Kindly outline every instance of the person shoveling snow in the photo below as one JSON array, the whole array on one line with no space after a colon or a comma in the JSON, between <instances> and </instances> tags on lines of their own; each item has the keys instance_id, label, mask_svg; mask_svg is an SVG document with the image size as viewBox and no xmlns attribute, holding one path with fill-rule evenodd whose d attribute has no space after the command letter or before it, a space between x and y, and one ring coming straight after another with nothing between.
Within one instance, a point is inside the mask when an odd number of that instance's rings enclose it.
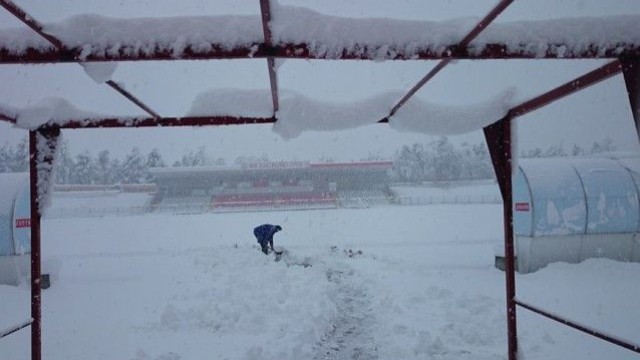
<instances>
[{"instance_id":1,"label":"person shoveling snow","mask_svg":"<svg viewBox=\"0 0 640 360\"><path fill-rule=\"evenodd\" d=\"M273 236L278 232L282 230L282 227L278 225L264 224L254 228L254 234L257 240L261 247L262 251L265 255L269 255L269 248L279 256L278 252L274 249L273 240Z\"/></svg>"}]
</instances>

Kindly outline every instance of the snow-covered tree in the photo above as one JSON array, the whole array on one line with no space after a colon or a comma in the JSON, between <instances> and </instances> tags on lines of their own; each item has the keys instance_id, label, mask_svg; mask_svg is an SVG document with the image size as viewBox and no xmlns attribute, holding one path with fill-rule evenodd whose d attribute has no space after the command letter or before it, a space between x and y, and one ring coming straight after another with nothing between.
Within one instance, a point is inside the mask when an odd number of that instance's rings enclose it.
<instances>
[{"instance_id":1,"label":"snow-covered tree","mask_svg":"<svg viewBox=\"0 0 640 360\"><path fill-rule=\"evenodd\" d=\"M77 184L91 184L95 183L96 175L96 167L93 159L90 153L86 150L76 156L72 169L71 174L71 182Z\"/></svg>"},{"instance_id":2,"label":"snow-covered tree","mask_svg":"<svg viewBox=\"0 0 640 360\"><path fill-rule=\"evenodd\" d=\"M97 184L112 184L114 179L114 175L112 171L110 155L109 150L101 150L98 154L95 164L96 164L96 173L95 180Z\"/></svg>"},{"instance_id":3,"label":"snow-covered tree","mask_svg":"<svg viewBox=\"0 0 640 360\"><path fill-rule=\"evenodd\" d=\"M23 172L28 171L29 165L29 147L28 142L26 136L17 144L16 149L12 163L12 172Z\"/></svg>"},{"instance_id":4,"label":"snow-covered tree","mask_svg":"<svg viewBox=\"0 0 640 360\"><path fill-rule=\"evenodd\" d=\"M433 144L435 154L433 168L435 172L435 180L438 181L459 179L461 172L461 157L446 136L442 136Z\"/></svg>"},{"instance_id":5,"label":"snow-covered tree","mask_svg":"<svg viewBox=\"0 0 640 360\"><path fill-rule=\"evenodd\" d=\"M165 167L167 166L162 156L157 148L154 148L147 156L146 161L146 165L148 168Z\"/></svg>"},{"instance_id":6,"label":"snow-covered tree","mask_svg":"<svg viewBox=\"0 0 640 360\"><path fill-rule=\"evenodd\" d=\"M146 160L145 169L145 182L150 182L154 179L149 169L154 168L166 167L166 163L164 161L158 149L154 148L147 156Z\"/></svg>"},{"instance_id":7,"label":"snow-covered tree","mask_svg":"<svg viewBox=\"0 0 640 360\"><path fill-rule=\"evenodd\" d=\"M121 169L121 179L122 183L135 184L144 182L145 178L145 162L144 158L137 147L134 147L130 153L126 156L122 164Z\"/></svg>"},{"instance_id":8,"label":"snow-covered tree","mask_svg":"<svg viewBox=\"0 0 640 360\"><path fill-rule=\"evenodd\" d=\"M54 177L56 183L63 184L72 183L72 173L74 166L74 160L71 158L67 142L64 137L60 137L58 144L58 155L56 159L56 163Z\"/></svg>"},{"instance_id":9,"label":"snow-covered tree","mask_svg":"<svg viewBox=\"0 0 640 360\"><path fill-rule=\"evenodd\" d=\"M10 149L11 148L7 145L9 144L5 144L0 147L0 172L9 172L9 162L11 157L9 153Z\"/></svg>"}]
</instances>

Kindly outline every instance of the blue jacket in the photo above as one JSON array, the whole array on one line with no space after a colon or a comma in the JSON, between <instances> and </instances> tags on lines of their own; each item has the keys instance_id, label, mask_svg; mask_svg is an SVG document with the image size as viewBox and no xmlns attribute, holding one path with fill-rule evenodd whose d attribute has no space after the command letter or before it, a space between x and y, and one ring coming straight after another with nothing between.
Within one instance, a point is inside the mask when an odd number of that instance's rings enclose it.
<instances>
[{"instance_id":1,"label":"blue jacket","mask_svg":"<svg viewBox=\"0 0 640 360\"><path fill-rule=\"evenodd\" d=\"M258 241L261 245L269 243L273 246L273 235L277 232L281 230L280 226L268 224L264 224L254 228L254 234Z\"/></svg>"}]
</instances>

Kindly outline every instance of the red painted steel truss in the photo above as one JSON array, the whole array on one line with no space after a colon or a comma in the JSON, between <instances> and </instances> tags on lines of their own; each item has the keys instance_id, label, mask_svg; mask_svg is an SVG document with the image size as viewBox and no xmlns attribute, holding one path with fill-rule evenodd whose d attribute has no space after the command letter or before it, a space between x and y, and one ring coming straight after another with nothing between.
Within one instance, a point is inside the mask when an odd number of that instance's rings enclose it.
<instances>
[{"instance_id":1,"label":"red painted steel truss","mask_svg":"<svg viewBox=\"0 0 640 360\"><path fill-rule=\"evenodd\" d=\"M0 5L46 40L52 47L46 50L30 48L20 55L0 47L0 64L75 63L103 61L197 60L263 58L267 60L274 116L264 118L242 117L235 116L163 117L112 80L105 83L147 113L149 117L132 119L108 118L87 121L83 119L70 119L62 124L46 124L30 132L31 225L32 229L31 249L32 267L32 319L11 329L11 333L30 325L32 332L32 359L41 360L40 271L40 219L37 187L40 163L52 160L39 153L38 141L46 141L51 146L55 146L60 129L133 127L229 125L274 123L279 106L276 59L281 58L316 59L330 59L324 55L312 54L306 44L274 44L270 28L271 8L269 0L260 0L260 5L264 42L229 50L218 44L212 44L210 51L202 52L187 48L178 58L168 50L158 50L144 54L130 55L122 48L116 51L80 58L81 48L68 47L59 39L44 32L41 24L10 0L0 0ZM571 81L512 108L505 117L483 129L503 198L505 258L506 268L505 274L508 341L508 360L517 360L517 348L516 305L520 306L594 336L639 353L640 348L623 340L583 326L516 299L513 230L512 224L511 151L511 121L516 118L622 72L625 78L636 127L639 128L640 116L640 44L628 44L604 50L595 43L579 51L567 51L562 54L562 59L610 58L611 62ZM441 60L438 64L414 85L379 122L385 123L420 89L455 59L507 59L560 58L557 52L550 50L540 55L511 50L504 44L489 44L479 51L471 46L472 41L514 1L502 0L458 43L445 46L445 51L425 51L408 56L399 48L392 60ZM339 57L331 60L370 60L365 51L355 52L345 49ZM13 114L0 114L0 120L16 124L17 119Z\"/></svg>"}]
</instances>

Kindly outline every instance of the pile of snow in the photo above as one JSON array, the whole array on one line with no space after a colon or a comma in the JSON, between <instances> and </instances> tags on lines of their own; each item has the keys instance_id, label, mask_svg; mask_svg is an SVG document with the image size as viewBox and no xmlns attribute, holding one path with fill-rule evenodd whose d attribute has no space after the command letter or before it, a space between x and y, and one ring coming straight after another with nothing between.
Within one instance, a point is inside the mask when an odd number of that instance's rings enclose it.
<instances>
[{"instance_id":1,"label":"pile of snow","mask_svg":"<svg viewBox=\"0 0 640 360\"><path fill-rule=\"evenodd\" d=\"M506 357L506 327L503 273L493 268L493 245L502 235L502 205L475 205L465 206L385 207L381 208L221 214L178 216L156 215L43 221L43 259L59 262L59 272L52 274L53 286L43 292L43 356L49 359L110 358L142 360L191 359L269 360L345 358L416 359L497 359ZM557 264L529 275L518 276L518 296L525 300L621 337L636 339L640 313L634 310L640 298L637 276L640 265L602 260L591 260L577 265ZM567 358L635 360L634 353L586 336L521 309L518 314L521 355L529 359ZM28 284L20 287L0 286L0 329L29 318ZM252 234L253 226L265 222L281 224L284 230L276 235L276 246L285 246L290 252L279 263L261 253ZM23 330L0 341L0 353L13 360L29 359L29 330Z\"/></svg>"},{"instance_id":2,"label":"pile of snow","mask_svg":"<svg viewBox=\"0 0 640 360\"><path fill-rule=\"evenodd\" d=\"M94 80L97 84L101 84L110 80L117 67L117 62L98 62L96 63L80 63L86 74Z\"/></svg>"},{"instance_id":3,"label":"pile of snow","mask_svg":"<svg viewBox=\"0 0 640 360\"><path fill-rule=\"evenodd\" d=\"M272 22L271 26L274 43L293 44L306 44L310 53L315 57L340 58L344 53L378 60L392 59L400 55L408 58L421 52L430 51L437 53L443 51L446 46L458 43L475 25L477 19L466 19L441 22L398 20L384 18L364 19L356 19L324 15L315 11L301 7L274 5L272 7Z\"/></svg>"},{"instance_id":4,"label":"pile of snow","mask_svg":"<svg viewBox=\"0 0 640 360\"><path fill-rule=\"evenodd\" d=\"M453 135L465 133L481 129L501 119L506 115L510 108L514 106L515 88L511 87L496 95L485 102L463 106L447 106L428 103L417 98L413 98L400 108L390 121L391 127L399 130L434 135Z\"/></svg>"},{"instance_id":5,"label":"pile of snow","mask_svg":"<svg viewBox=\"0 0 640 360\"><path fill-rule=\"evenodd\" d=\"M187 116L220 116L229 115L249 117L263 117L265 118L273 116L273 107L271 99L271 94L269 90L231 89L211 89L198 94L193 101Z\"/></svg>"},{"instance_id":6,"label":"pile of snow","mask_svg":"<svg viewBox=\"0 0 640 360\"><path fill-rule=\"evenodd\" d=\"M400 92L387 92L368 99L346 103L342 103L314 100L294 91L282 90L279 94L279 108L273 130L286 139L295 138L305 131L337 131L355 128L376 123L383 118L387 117L392 107L404 94ZM465 133L480 129L502 118L514 104L515 88L509 88L485 102L466 106L450 106L433 104L416 97L407 102L389 121L392 128L399 130L435 135L448 135ZM224 115L262 117L270 117L273 111L269 90L218 89L204 92L195 98L188 116Z\"/></svg>"},{"instance_id":7,"label":"pile of snow","mask_svg":"<svg viewBox=\"0 0 640 360\"><path fill-rule=\"evenodd\" d=\"M58 97L50 97L39 101L34 105L20 109L0 105L0 111L4 112L6 110L10 116L14 115L17 121L15 126L30 130L34 130L46 124L61 124L70 120L83 121L92 121L98 119L105 119L107 116L78 109L66 100Z\"/></svg>"},{"instance_id":8,"label":"pile of snow","mask_svg":"<svg viewBox=\"0 0 640 360\"><path fill-rule=\"evenodd\" d=\"M619 16L597 17L571 18L550 20L526 21L492 24L472 42L472 51L480 51L488 44L505 44L509 52L519 52L530 55L543 56L548 52L561 58L568 54L589 52L601 55L608 50L616 50L621 51L625 45L640 45L640 17L636 15L621 15Z\"/></svg>"},{"instance_id":9,"label":"pile of snow","mask_svg":"<svg viewBox=\"0 0 640 360\"><path fill-rule=\"evenodd\" d=\"M39 207L38 212L43 215L45 209L51 205L51 197L53 184L54 168L59 149L57 145L60 137L49 138L40 133L36 133L37 161L36 169L37 173L37 181L36 185L37 193L37 198Z\"/></svg>"},{"instance_id":10,"label":"pile of snow","mask_svg":"<svg viewBox=\"0 0 640 360\"><path fill-rule=\"evenodd\" d=\"M162 52L178 58L188 49L195 53L206 53L217 47L226 50L251 47L264 42L260 15L242 16L235 15L116 19L93 14L76 15L63 22L44 25L44 31L60 39L67 47L81 49L80 61L89 56L112 56L123 55L134 57ZM421 52L443 53L447 47L458 43L478 22L479 18L472 18L443 21L415 21L380 18L358 19L325 15L303 7L283 6L273 2L271 28L274 44L305 44L312 57L339 58L347 54L377 60L414 57ZM524 21L491 25L471 46L472 51L480 51L489 43L507 44L509 51L520 51L526 54L541 55L549 51L561 57L567 53L588 50L600 53L620 46L640 44L640 17L635 15L594 18L590 17L537 21ZM51 45L28 29L18 30L11 29L0 32L0 46L12 53L23 54L29 47L41 50L51 49ZM595 49L587 48L591 44L595 44Z\"/></svg>"},{"instance_id":11,"label":"pile of snow","mask_svg":"<svg viewBox=\"0 0 640 360\"><path fill-rule=\"evenodd\" d=\"M15 107L0 103L0 115L3 115L10 118L10 119L14 119L18 117L19 109L15 108Z\"/></svg>"}]
</instances>

